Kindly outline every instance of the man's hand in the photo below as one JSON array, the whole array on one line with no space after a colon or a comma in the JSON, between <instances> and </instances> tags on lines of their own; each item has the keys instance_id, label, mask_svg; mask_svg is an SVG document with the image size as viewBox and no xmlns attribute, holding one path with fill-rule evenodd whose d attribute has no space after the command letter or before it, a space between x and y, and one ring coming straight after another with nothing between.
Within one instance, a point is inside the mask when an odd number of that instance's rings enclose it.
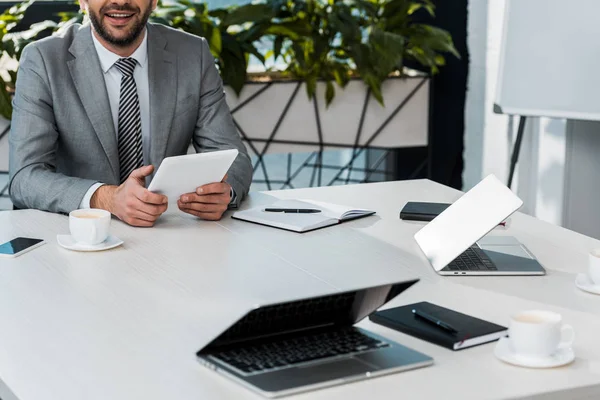
<instances>
[{"instance_id":1,"label":"man's hand","mask_svg":"<svg viewBox=\"0 0 600 400\"><path fill-rule=\"evenodd\" d=\"M91 208L100 208L109 211L123 221L133 226L148 227L153 226L157 219L161 215L167 210L168 204L168 200L166 196L153 193L149 191L145 188L145 177L153 173L154 168L151 164L137 169L133 171L125 182L118 186L103 185L95 192L91 199L90 204Z\"/></svg>"},{"instance_id":2,"label":"man's hand","mask_svg":"<svg viewBox=\"0 0 600 400\"><path fill-rule=\"evenodd\" d=\"M231 186L225 182L226 176L222 182L208 184L197 188L195 193L188 193L181 196L177 203L180 210L187 213L198 217L202 219L215 221L221 219L223 214L227 209L231 200Z\"/></svg>"}]
</instances>

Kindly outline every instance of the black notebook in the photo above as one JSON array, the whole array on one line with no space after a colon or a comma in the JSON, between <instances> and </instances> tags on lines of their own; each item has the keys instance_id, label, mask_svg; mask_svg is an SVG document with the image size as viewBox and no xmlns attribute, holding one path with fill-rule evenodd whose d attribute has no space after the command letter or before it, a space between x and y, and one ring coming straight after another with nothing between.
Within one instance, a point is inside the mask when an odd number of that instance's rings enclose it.
<instances>
[{"instance_id":1,"label":"black notebook","mask_svg":"<svg viewBox=\"0 0 600 400\"><path fill-rule=\"evenodd\" d=\"M458 350L494 341L508 334L507 328L502 326L426 302L422 302L385 310L374 313L368 317L371 321L407 334L439 345L454 350ZM440 327L414 314L413 309L418 310L447 324L456 329L455 333Z\"/></svg>"},{"instance_id":2,"label":"black notebook","mask_svg":"<svg viewBox=\"0 0 600 400\"><path fill-rule=\"evenodd\" d=\"M406 220L421 221L430 221L432 220L448 208L451 204L445 203L417 202L407 202L400 212L400 219Z\"/></svg>"}]
</instances>

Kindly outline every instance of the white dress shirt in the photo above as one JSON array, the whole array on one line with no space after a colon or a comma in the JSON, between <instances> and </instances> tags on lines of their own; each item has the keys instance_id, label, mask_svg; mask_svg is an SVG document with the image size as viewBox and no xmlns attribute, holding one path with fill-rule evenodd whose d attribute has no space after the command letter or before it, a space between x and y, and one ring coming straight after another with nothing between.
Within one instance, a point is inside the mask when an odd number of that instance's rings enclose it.
<instances>
[{"instance_id":1,"label":"white dress shirt","mask_svg":"<svg viewBox=\"0 0 600 400\"><path fill-rule=\"evenodd\" d=\"M144 38L141 44L130 57L136 59L137 64L133 74L136 85L140 108L144 166L150 164L150 115L149 92L148 67L147 36L146 30L144 33ZM116 134L118 139L118 115L120 95L120 87L122 75L114 64L122 57L108 50L100 43L92 32L92 37L95 48L99 58L102 70L104 74L104 81L107 91ZM90 208L90 201L95 191L104 183L96 183L87 191L80 204L80 208Z\"/></svg>"}]
</instances>

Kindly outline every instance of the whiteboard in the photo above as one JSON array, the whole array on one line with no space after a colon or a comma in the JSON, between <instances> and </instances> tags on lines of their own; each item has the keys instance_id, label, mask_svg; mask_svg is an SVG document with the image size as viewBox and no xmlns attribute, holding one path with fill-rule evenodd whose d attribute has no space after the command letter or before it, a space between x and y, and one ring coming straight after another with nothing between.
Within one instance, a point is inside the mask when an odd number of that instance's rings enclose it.
<instances>
[{"instance_id":1,"label":"whiteboard","mask_svg":"<svg viewBox=\"0 0 600 400\"><path fill-rule=\"evenodd\" d=\"M494 111L498 113L528 116L539 116L591 120L600 120L600 0L506 0L506 4L498 80Z\"/></svg>"}]
</instances>

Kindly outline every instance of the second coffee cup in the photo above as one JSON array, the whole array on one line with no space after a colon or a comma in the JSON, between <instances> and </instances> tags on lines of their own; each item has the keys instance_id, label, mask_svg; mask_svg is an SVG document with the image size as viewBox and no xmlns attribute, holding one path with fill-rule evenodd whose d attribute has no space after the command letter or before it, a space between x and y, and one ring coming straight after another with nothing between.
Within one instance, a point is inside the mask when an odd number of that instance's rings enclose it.
<instances>
[{"instance_id":1,"label":"second coffee cup","mask_svg":"<svg viewBox=\"0 0 600 400\"><path fill-rule=\"evenodd\" d=\"M600 286L600 249L594 249L589 254L589 276L593 283Z\"/></svg>"},{"instance_id":2,"label":"second coffee cup","mask_svg":"<svg viewBox=\"0 0 600 400\"><path fill-rule=\"evenodd\" d=\"M559 348L566 347L570 347L574 340L574 331L572 327L568 325L563 325L561 315L550 311L531 310L518 313L511 318L509 329L510 344L514 352L520 355L541 358L552 356Z\"/></svg>"}]
</instances>

